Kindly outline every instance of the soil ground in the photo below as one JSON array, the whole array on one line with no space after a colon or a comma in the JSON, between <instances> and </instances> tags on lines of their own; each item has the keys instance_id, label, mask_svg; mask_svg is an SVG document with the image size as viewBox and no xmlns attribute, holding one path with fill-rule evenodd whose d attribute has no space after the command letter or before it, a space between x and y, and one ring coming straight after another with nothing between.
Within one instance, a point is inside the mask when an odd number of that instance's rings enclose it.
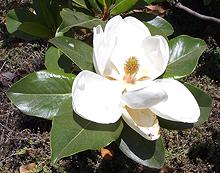
<instances>
[{"instance_id":1,"label":"soil ground","mask_svg":"<svg viewBox=\"0 0 220 173\"><path fill-rule=\"evenodd\" d=\"M12 84L31 72L44 69L43 60L47 45L46 41L26 41L15 38L7 33L4 23L4 17L7 11L17 5L12 1L6 6L5 2L0 2L0 84L0 172L7 173L19 172L19 167L24 164L33 163L37 163L37 168L34 172L43 172L47 173L52 172L58 173L65 172L105 172L109 173L122 172L124 173L135 172L143 173L148 172L179 172L177 173L199 172L203 173L210 172L220 173L220 30L220 26L199 20L179 10L175 9L169 10L166 18L174 27L175 31L174 35L187 34L196 37L200 37L206 41L208 48L202 56L196 70L186 81L195 85L207 92L213 99L213 108L208 121L202 125L198 127L183 131L170 131L163 128L162 133L166 149L166 162L162 170L151 169L138 164L129 159L125 156L112 144L110 147L114 149L114 156L113 160L103 160L100 155L99 151L86 151L63 159L56 165L51 165L50 160L49 132L51 127L51 122L37 118L27 116L23 114L16 108L12 104L4 94ZM193 9L206 14L213 15L220 18L218 0L213 0L209 7L204 7L201 0L194 3L186 0L182 2Z\"/></svg>"}]
</instances>

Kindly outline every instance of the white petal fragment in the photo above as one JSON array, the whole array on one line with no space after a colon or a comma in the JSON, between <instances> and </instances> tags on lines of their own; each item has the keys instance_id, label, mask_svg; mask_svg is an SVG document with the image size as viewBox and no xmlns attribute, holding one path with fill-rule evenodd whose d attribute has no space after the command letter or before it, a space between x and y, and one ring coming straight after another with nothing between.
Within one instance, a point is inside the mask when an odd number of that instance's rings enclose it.
<instances>
[{"instance_id":1,"label":"white petal fragment","mask_svg":"<svg viewBox=\"0 0 220 173\"><path fill-rule=\"evenodd\" d=\"M137 32L131 33L134 34L134 33L136 34L132 36L136 37L134 36L140 36L140 38L144 38L150 36L151 36L151 34L149 30L144 24L144 23L134 17L131 16L124 18L124 22L127 23L125 24L130 26L130 28L127 28L127 32L128 30L132 31L132 30Z\"/></svg>"},{"instance_id":2,"label":"white petal fragment","mask_svg":"<svg viewBox=\"0 0 220 173\"><path fill-rule=\"evenodd\" d=\"M200 115L200 109L196 100L189 90L181 83L179 81L172 79L158 79L160 80L156 80L157 84L161 86L166 93L168 97L167 100L166 100L155 105L150 108L154 113L161 117L172 121L176 121L188 123L192 123L197 122Z\"/></svg>"},{"instance_id":3,"label":"white petal fragment","mask_svg":"<svg viewBox=\"0 0 220 173\"><path fill-rule=\"evenodd\" d=\"M140 73L143 71L145 72L146 71L149 73L146 75L152 79L155 79L164 73L165 70L167 66L169 59L169 49L168 44L164 37L160 36L153 36L151 37L147 37L142 43L142 49L144 52L144 56L140 58L140 65L141 63L140 69ZM141 74L140 74L137 75L141 76Z\"/></svg>"},{"instance_id":4,"label":"white petal fragment","mask_svg":"<svg viewBox=\"0 0 220 173\"><path fill-rule=\"evenodd\" d=\"M133 17L126 17L121 21L119 25L116 26L113 34L116 36L116 44L113 52L111 58L111 60L114 65L122 76L124 72L124 65L128 58L132 57L133 56L138 57L140 54L140 47L142 42L146 37L150 36L150 33L148 29L142 22L137 19Z\"/></svg>"},{"instance_id":5,"label":"white petal fragment","mask_svg":"<svg viewBox=\"0 0 220 173\"><path fill-rule=\"evenodd\" d=\"M93 45L94 51L93 60L96 72L101 75L104 75L105 70L109 70L107 69L106 69L108 62L109 64L109 59L115 46L116 40L115 30L116 30L118 25L122 22L122 18L119 16L117 16L109 20L105 28L104 33L101 26L100 25L96 27L93 28L94 35L93 38Z\"/></svg>"},{"instance_id":6,"label":"white petal fragment","mask_svg":"<svg viewBox=\"0 0 220 173\"><path fill-rule=\"evenodd\" d=\"M104 34L101 26L99 24L98 26L93 28L93 49L94 47L93 52L93 62L96 72L99 74L103 73L103 69L104 69L106 65L108 60L107 57L103 58L102 59L103 55L103 48L104 48L102 44L103 44L104 38Z\"/></svg>"},{"instance_id":7,"label":"white petal fragment","mask_svg":"<svg viewBox=\"0 0 220 173\"><path fill-rule=\"evenodd\" d=\"M148 109L132 109L128 107L125 107L123 113L123 118L128 125L142 136L147 139L150 140L155 140L159 138L160 136L159 129L160 129L158 120L155 114L154 114Z\"/></svg>"},{"instance_id":8,"label":"white petal fragment","mask_svg":"<svg viewBox=\"0 0 220 173\"><path fill-rule=\"evenodd\" d=\"M74 111L81 117L94 122L99 123L107 124L116 122L120 117L122 113L122 105L120 100L121 90L119 83L115 82L116 81L111 81L103 77L92 72L86 71L81 71L77 76L74 81L72 89L72 102Z\"/></svg>"},{"instance_id":9,"label":"white petal fragment","mask_svg":"<svg viewBox=\"0 0 220 173\"><path fill-rule=\"evenodd\" d=\"M136 90L131 90L124 93L121 97L124 102L124 104L129 106L130 108L137 109L141 109L148 108L154 105L167 99L167 94L157 85L153 83L155 82L150 82L150 85L144 87Z\"/></svg>"}]
</instances>

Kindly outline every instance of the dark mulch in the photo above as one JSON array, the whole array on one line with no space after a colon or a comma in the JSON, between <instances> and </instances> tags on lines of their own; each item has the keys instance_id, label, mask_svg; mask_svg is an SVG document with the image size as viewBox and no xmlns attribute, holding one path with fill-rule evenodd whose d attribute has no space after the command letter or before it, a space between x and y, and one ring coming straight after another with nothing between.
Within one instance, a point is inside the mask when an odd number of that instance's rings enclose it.
<instances>
[{"instance_id":1,"label":"dark mulch","mask_svg":"<svg viewBox=\"0 0 220 173\"><path fill-rule=\"evenodd\" d=\"M0 22L0 118L0 172L9 173L18 172L21 165L34 162L38 165L36 172L118 172L159 172L160 170L150 169L138 164L127 158L112 144L110 147L114 149L115 154L113 160L103 160L100 155L99 151L87 151L65 158L60 161L55 166L50 163L49 133L51 126L51 122L37 118L24 115L16 108L11 103L6 96L5 93L10 86L24 76L32 72L44 69L43 60L47 45L45 41L39 41L29 42L15 38L7 33L4 23L4 18L1 17ZM160 171L167 172L220 172L220 58L219 35L213 33L216 25L209 25L207 30L207 23L198 20L178 10L172 9L168 16L168 20L173 24L177 34L187 34L205 39L209 47L200 60L199 66L193 74L186 80L204 90L214 99L213 108L208 121L199 127L183 131L171 131L164 129L162 131L166 149L166 160L165 167ZM0 3L0 16L4 16L8 10L14 6L13 1L6 7L5 3ZM201 11L206 13L207 10L200 6ZM193 9L197 3L191 3ZM190 1L182 1L187 3ZM212 6L217 8L215 4ZM213 0L213 3L218 2Z\"/></svg>"}]
</instances>

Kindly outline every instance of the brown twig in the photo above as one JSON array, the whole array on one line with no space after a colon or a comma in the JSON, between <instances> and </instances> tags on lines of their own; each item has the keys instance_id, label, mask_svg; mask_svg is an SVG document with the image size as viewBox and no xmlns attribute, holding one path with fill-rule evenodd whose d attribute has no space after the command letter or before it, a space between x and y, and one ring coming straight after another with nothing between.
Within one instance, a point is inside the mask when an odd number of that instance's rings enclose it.
<instances>
[{"instance_id":1,"label":"brown twig","mask_svg":"<svg viewBox=\"0 0 220 173\"><path fill-rule=\"evenodd\" d=\"M183 10L192 15L201 19L214 22L220 24L220 19L213 17L204 15L192 10L192 9L189 8L183 5L177 0L168 0L168 2L172 5L170 6L175 6L175 7Z\"/></svg>"}]
</instances>

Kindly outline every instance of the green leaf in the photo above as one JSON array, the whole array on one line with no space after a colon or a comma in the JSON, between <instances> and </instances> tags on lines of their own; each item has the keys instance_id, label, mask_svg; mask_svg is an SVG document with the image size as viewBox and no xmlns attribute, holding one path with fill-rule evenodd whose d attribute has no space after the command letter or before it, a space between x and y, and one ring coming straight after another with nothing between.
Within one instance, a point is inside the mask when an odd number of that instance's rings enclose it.
<instances>
[{"instance_id":1,"label":"green leaf","mask_svg":"<svg viewBox=\"0 0 220 173\"><path fill-rule=\"evenodd\" d=\"M77 4L83 8L87 9L87 6L85 0L72 0L73 2Z\"/></svg>"},{"instance_id":2,"label":"green leaf","mask_svg":"<svg viewBox=\"0 0 220 173\"><path fill-rule=\"evenodd\" d=\"M200 108L200 117L198 121L198 122L195 123L194 126L198 126L205 122L206 121L207 121L212 108L212 98L203 91L196 87L190 84L186 83L183 84L190 90L190 91L194 96L198 103Z\"/></svg>"},{"instance_id":3,"label":"green leaf","mask_svg":"<svg viewBox=\"0 0 220 173\"><path fill-rule=\"evenodd\" d=\"M51 0L33 0L33 5L37 15L41 23L49 28L51 29L49 30L56 31L56 23L52 13L51 6Z\"/></svg>"},{"instance_id":4,"label":"green leaf","mask_svg":"<svg viewBox=\"0 0 220 173\"><path fill-rule=\"evenodd\" d=\"M71 99L71 95L72 85L74 77L72 74L61 74L63 75L53 73L46 71L41 71L39 72L35 72L28 75L20 80L16 83L7 91L7 95L12 102L17 107L24 113L28 115L35 116L47 119L51 119L54 116L56 116L61 104L65 101Z\"/></svg>"},{"instance_id":5,"label":"green leaf","mask_svg":"<svg viewBox=\"0 0 220 173\"><path fill-rule=\"evenodd\" d=\"M166 40L168 40L166 34L160 29L147 22L145 22L144 21L145 27L146 25L149 30L152 36L159 35L164 36L162 37L166 38Z\"/></svg>"},{"instance_id":6,"label":"green leaf","mask_svg":"<svg viewBox=\"0 0 220 173\"><path fill-rule=\"evenodd\" d=\"M100 14L102 11L98 4L96 0L91 0L87 1L89 2L89 8L96 14Z\"/></svg>"},{"instance_id":7,"label":"green leaf","mask_svg":"<svg viewBox=\"0 0 220 173\"><path fill-rule=\"evenodd\" d=\"M46 39L51 38L53 37L53 33L51 33L51 31L49 29L42 25L38 23L30 22L25 22L21 24L18 28L18 30L19 30L33 36Z\"/></svg>"},{"instance_id":8,"label":"green leaf","mask_svg":"<svg viewBox=\"0 0 220 173\"><path fill-rule=\"evenodd\" d=\"M199 58L205 50L206 48L206 43L202 40L197 38L193 38L189 36L183 35L170 40L169 44L170 54L170 58L169 63L165 72L163 76L163 78L167 78L171 77L176 78L180 78L185 77L190 74L194 71L198 62Z\"/></svg>"},{"instance_id":9,"label":"green leaf","mask_svg":"<svg viewBox=\"0 0 220 173\"><path fill-rule=\"evenodd\" d=\"M116 143L118 144L121 151L128 157L140 164L153 168L160 168L163 166L164 162L164 156L165 154L163 142L161 138L155 141L150 141L146 139L141 136L127 125L128 124L124 123L124 127L120 137L119 138Z\"/></svg>"},{"instance_id":10,"label":"green leaf","mask_svg":"<svg viewBox=\"0 0 220 173\"><path fill-rule=\"evenodd\" d=\"M70 28L78 26L88 28L92 28L96 26L101 24L102 26L104 23L104 22L97 18L95 18L91 16L85 14L81 12L75 12L69 9L63 9L61 12L61 16L63 20L62 24L60 26L57 31L57 34L55 35L61 35L69 30Z\"/></svg>"},{"instance_id":11,"label":"green leaf","mask_svg":"<svg viewBox=\"0 0 220 173\"><path fill-rule=\"evenodd\" d=\"M208 6L211 2L213 0L203 0L203 4L206 6Z\"/></svg>"},{"instance_id":12,"label":"green leaf","mask_svg":"<svg viewBox=\"0 0 220 173\"><path fill-rule=\"evenodd\" d=\"M50 5L50 12L55 20L54 19L55 27L56 28L54 28L56 32L57 29L60 25L62 21L61 15L60 14L63 9L68 7L69 6L69 2L68 1L52 0L52 1Z\"/></svg>"},{"instance_id":13,"label":"green leaf","mask_svg":"<svg viewBox=\"0 0 220 173\"><path fill-rule=\"evenodd\" d=\"M6 18L6 26L9 33L15 33L16 36L20 38L25 38L30 39L29 38L33 37L33 39L37 37L42 38L49 38L53 36L50 30L43 25L39 23L39 21L36 15L35 15L29 11L24 9L17 9L15 10L10 10Z\"/></svg>"},{"instance_id":14,"label":"green leaf","mask_svg":"<svg viewBox=\"0 0 220 173\"><path fill-rule=\"evenodd\" d=\"M96 0L101 6L106 8L107 7L106 2L106 0Z\"/></svg>"},{"instance_id":15,"label":"green leaf","mask_svg":"<svg viewBox=\"0 0 220 173\"><path fill-rule=\"evenodd\" d=\"M73 113L71 101L67 101L63 104L60 115L53 118L53 123L51 133L51 141L52 155L51 157L53 162L56 163L60 159L64 157L72 155L77 153L83 151L90 149L99 149L110 144L111 142L116 140L119 136L123 128L123 124L121 120L113 124L100 124L85 120L74 113Z\"/></svg>"},{"instance_id":16,"label":"green leaf","mask_svg":"<svg viewBox=\"0 0 220 173\"><path fill-rule=\"evenodd\" d=\"M157 0L143 0L146 2L149 4L150 4L156 1Z\"/></svg>"},{"instance_id":17,"label":"green leaf","mask_svg":"<svg viewBox=\"0 0 220 173\"><path fill-rule=\"evenodd\" d=\"M176 130L181 130L190 128L198 126L202 124L203 123L208 120L209 115L211 111L212 105L212 98L209 96L204 92L198 88L190 84L184 83L184 84L189 90L193 95L197 101L200 108L200 115L199 120L195 123L188 123L176 122L167 120L160 118L159 117L159 122L160 126L167 129Z\"/></svg>"},{"instance_id":18,"label":"green leaf","mask_svg":"<svg viewBox=\"0 0 220 173\"><path fill-rule=\"evenodd\" d=\"M114 5L110 12L111 15L115 15L123 13L129 10L134 6L135 6L135 4L139 1L137 0L116 0Z\"/></svg>"},{"instance_id":19,"label":"green leaf","mask_svg":"<svg viewBox=\"0 0 220 173\"><path fill-rule=\"evenodd\" d=\"M63 54L60 50L53 46L50 46L47 51L45 55L45 65L48 71L58 72L61 73L65 72L67 73L71 73L72 67L72 61Z\"/></svg>"},{"instance_id":20,"label":"green leaf","mask_svg":"<svg viewBox=\"0 0 220 173\"><path fill-rule=\"evenodd\" d=\"M171 24L164 19L158 16L155 16L155 18L147 22L148 23L154 26L159 29L167 36L169 36L173 34L174 30Z\"/></svg>"},{"instance_id":21,"label":"green leaf","mask_svg":"<svg viewBox=\"0 0 220 173\"><path fill-rule=\"evenodd\" d=\"M36 16L28 10L24 9L15 9L11 10L7 13L6 18L6 26L9 33L12 33L16 31L20 25L24 22L30 22L34 20L36 21Z\"/></svg>"},{"instance_id":22,"label":"green leaf","mask_svg":"<svg viewBox=\"0 0 220 173\"><path fill-rule=\"evenodd\" d=\"M60 57L62 54L62 52L60 50L53 46L50 46L46 52L45 57L45 65L48 71L59 72L61 71L62 73L63 71L59 66L58 61Z\"/></svg>"},{"instance_id":23,"label":"green leaf","mask_svg":"<svg viewBox=\"0 0 220 173\"><path fill-rule=\"evenodd\" d=\"M111 0L96 0L101 7L101 8L105 10L108 9L109 9L109 8L113 3L113 1Z\"/></svg>"},{"instance_id":24,"label":"green leaf","mask_svg":"<svg viewBox=\"0 0 220 173\"><path fill-rule=\"evenodd\" d=\"M17 37L19 38L31 40L33 39L37 39L37 38L30 35L18 29L20 25L24 22L30 22L37 21L37 19L36 15L35 15L28 10L24 9L13 9L8 12L6 16L6 27L9 33L13 34Z\"/></svg>"},{"instance_id":25,"label":"green leaf","mask_svg":"<svg viewBox=\"0 0 220 173\"><path fill-rule=\"evenodd\" d=\"M92 55L93 57L93 51L92 47L83 42L69 37L62 36L60 37L56 37L50 40L50 42L56 46L58 48L68 57L82 70L87 70L94 71L93 66Z\"/></svg>"}]
</instances>

